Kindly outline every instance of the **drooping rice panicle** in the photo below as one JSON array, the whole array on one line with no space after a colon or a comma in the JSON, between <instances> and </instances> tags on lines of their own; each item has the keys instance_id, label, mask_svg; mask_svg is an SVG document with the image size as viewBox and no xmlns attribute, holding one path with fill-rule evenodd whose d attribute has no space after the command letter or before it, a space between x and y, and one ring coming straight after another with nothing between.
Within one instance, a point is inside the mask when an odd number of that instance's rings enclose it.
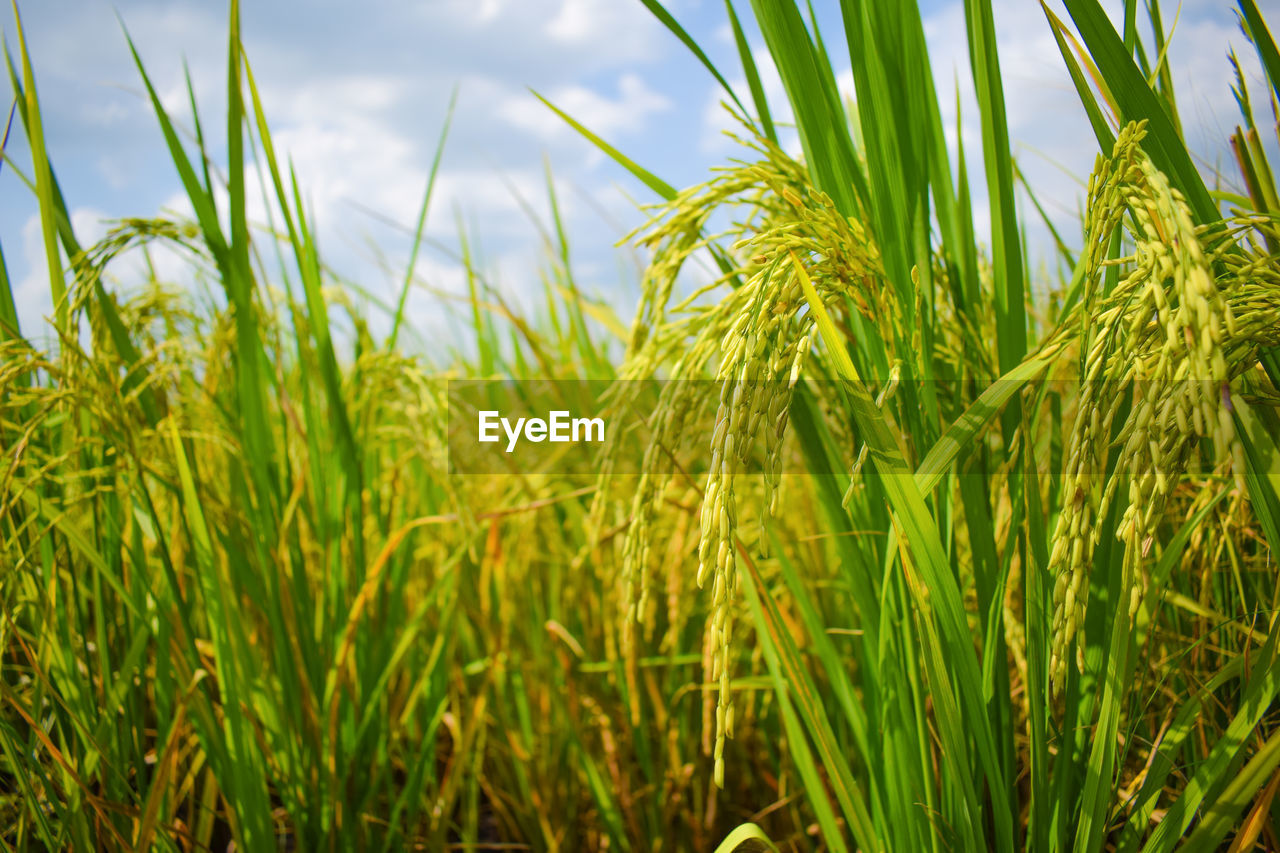
<instances>
[{"instance_id":1,"label":"drooping rice panicle","mask_svg":"<svg viewBox=\"0 0 1280 853\"><path fill-rule=\"evenodd\" d=\"M649 605L649 577L656 509L667 479L658 473L664 448L672 447L698 408L716 407L700 514L700 536L695 577L698 586L711 585L712 609L708 627L714 649L710 678L719 685L714 752L717 784L723 784L725 738L732 735L731 668L733 617L738 582L736 548L739 529L739 488L745 478L761 478L765 514L778 511L783 452L792 392L801 378L813 337L813 320L805 313L802 289L787 258L792 251L811 260L809 274L824 299L846 297L867 316L895 317L892 297L880 289L879 253L857 221L839 216L830 200L810 186L804 167L765 139L748 145L762 159L728 170L706 184L688 190L657 212L639 240L654 250L628 368L634 376L645 376L670 353L679 352L653 417L655 428L631 507L631 523L624 547L627 622L644 621ZM707 219L720 208L750 212L732 231L732 249L746 260L719 284L738 277L741 284L710 308L685 304L668 309L676 277L692 254L709 243L697 234ZM763 442L763 461L753 455Z\"/></svg>"},{"instance_id":2,"label":"drooping rice panicle","mask_svg":"<svg viewBox=\"0 0 1280 853\"><path fill-rule=\"evenodd\" d=\"M1236 254L1221 254L1226 271L1215 274L1213 250L1207 244L1216 234L1194 227L1188 205L1141 149L1145 126L1131 123L1121 131L1110 159L1100 158L1090 181L1086 230L1087 296L1081 309L1083 366L1077 417L1068 446L1063 506L1053 538L1050 571L1055 579L1051 677L1056 689L1061 687L1071 643L1076 640L1076 665L1083 671L1083 625L1088 601L1090 571L1101 525L1117 498L1125 503L1116 536L1124 543L1129 592L1124 611L1132 619L1142 601L1141 562L1152 551L1154 532L1169 493L1201 439L1209 439L1223 462L1231 464L1238 489L1243 490L1243 450L1232 425L1232 376L1255 362L1257 350L1276 334L1261 331L1268 326L1267 311L1255 304L1241 312L1240 294L1250 285ZM1109 244L1122 222L1134 249L1126 258L1104 260ZM1117 263L1129 271L1110 293L1101 292L1102 270ZM1113 445L1121 448L1114 476L1103 482L1107 456ZM1114 422L1128 401L1130 409L1117 433Z\"/></svg>"}]
</instances>

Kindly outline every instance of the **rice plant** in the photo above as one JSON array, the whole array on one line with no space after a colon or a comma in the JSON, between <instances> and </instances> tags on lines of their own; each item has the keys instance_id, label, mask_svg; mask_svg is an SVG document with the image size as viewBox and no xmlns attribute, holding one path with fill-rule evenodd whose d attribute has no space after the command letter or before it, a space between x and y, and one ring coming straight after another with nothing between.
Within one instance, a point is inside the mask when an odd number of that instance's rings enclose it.
<instances>
[{"instance_id":1,"label":"rice plant","mask_svg":"<svg viewBox=\"0 0 1280 853\"><path fill-rule=\"evenodd\" d=\"M978 89L993 234L989 259L975 246L963 159L955 185L934 98L894 98L901 80L926 97L934 91L917 8L842 4L856 87L856 113L846 114L816 20L789 4L752 4L795 116L805 161L781 154L758 86L746 165L669 198L643 239L656 248L626 372L668 364L674 378L714 377L722 387L702 502L696 583L712 585L711 678L718 682L714 779L725 783L726 739L734 734L732 637L741 563L751 570L744 587L797 765L828 846L867 849L1100 849L1116 838L1165 850L1195 827L1188 844L1210 847L1224 838L1275 766L1264 718L1276 694L1267 675L1230 683L1231 701L1202 689L1247 656L1270 667L1274 576L1276 318L1274 227L1260 183L1224 217L1176 132L1171 88L1132 33L1133 3L1123 39L1095 3L1067 3L1086 47L1046 9L1103 148L1089 183L1082 249L1055 313L1032 326L1036 305L1020 253L1012 167L989 7L966 3L972 70ZM829 535L882 530L801 556L775 537L738 536L742 451L765 431L773 460L796 411L788 390L804 375L839 379L825 409L852 431L857 452L818 428L800 436L802 454L847 459L851 478L818 496ZM1237 583L1224 600L1214 595L1215 558L1204 551L1184 558L1216 623L1187 631L1172 566L1202 513L1226 499L1235 524L1228 546ZM1187 747L1165 729L1170 715L1198 716L1211 694L1232 714L1187 762L1196 769L1182 788L1155 759ZM713 305L671 304L675 275L697 249L717 249L725 295ZM1171 650L1171 641L1214 644L1230 624L1250 638L1209 665ZM664 485L650 482L630 505L631 539L648 541ZM1275 85L1274 46L1254 6L1241 3L1241 19ZM845 595L818 608L789 560L803 561ZM628 616L645 618L646 565L629 563ZM1269 173L1255 127L1240 161L1246 176ZM656 417L677 432L690 404L677 389ZM763 515L779 507L777 465L765 465ZM707 221L724 206L734 209L731 233L708 235ZM812 651L807 663L788 632L798 617ZM1244 763L1257 772L1247 793L1228 783ZM1101 104L1078 67L1081 55L1108 99ZM823 636L833 626L859 637L842 648ZM1265 794L1253 807L1255 825L1271 803ZM1157 824L1150 819L1160 799L1172 803ZM1243 77L1237 95L1253 128ZM1173 494L1209 496L1171 506ZM747 79L759 77L743 49ZM1064 439L1053 416L1072 424ZM1150 20L1162 37L1158 5Z\"/></svg>"}]
</instances>

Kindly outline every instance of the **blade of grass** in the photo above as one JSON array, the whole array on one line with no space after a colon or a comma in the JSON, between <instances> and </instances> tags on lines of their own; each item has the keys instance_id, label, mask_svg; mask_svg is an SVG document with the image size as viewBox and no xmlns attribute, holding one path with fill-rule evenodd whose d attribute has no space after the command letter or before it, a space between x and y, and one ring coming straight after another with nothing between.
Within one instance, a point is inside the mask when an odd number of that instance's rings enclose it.
<instances>
[{"instance_id":1,"label":"blade of grass","mask_svg":"<svg viewBox=\"0 0 1280 853\"><path fill-rule=\"evenodd\" d=\"M1262 785L1280 757L1273 736L1264 749L1256 755L1252 772L1237 773L1246 743L1280 689L1280 656L1276 655L1278 633L1272 630L1267 643L1252 664L1256 670L1245 686L1237 712L1203 762L1199 764L1181 794L1169 808L1144 847L1145 853L1167 853L1176 846L1194 819L1207 809L1209 823L1204 832L1199 833L1195 849L1208 849L1203 845L1227 832L1237 814ZM1269 768L1266 773L1259 772L1261 768Z\"/></svg>"},{"instance_id":2,"label":"blade of grass","mask_svg":"<svg viewBox=\"0 0 1280 853\"><path fill-rule=\"evenodd\" d=\"M71 336L69 305L66 298L66 284L56 234L52 179L34 76L21 17L15 0L13 9L22 73L22 91L25 105L23 115L32 157L39 211L41 232L51 296L56 318L56 329L60 335ZM20 91L15 84L15 92Z\"/></svg>"},{"instance_id":3,"label":"blade of grass","mask_svg":"<svg viewBox=\"0 0 1280 853\"><path fill-rule=\"evenodd\" d=\"M586 139L642 182L664 200L669 201L675 198L677 192L673 187L640 166L617 149L556 106L536 91L530 90L533 95Z\"/></svg>"},{"instance_id":4,"label":"blade of grass","mask_svg":"<svg viewBox=\"0 0 1280 853\"><path fill-rule=\"evenodd\" d=\"M726 9L743 69L764 136L777 145L778 141L770 109L755 60L735 9L732 0L725 0Z\"/></svg>"},{"instance_id":5,"label":"blade of grass","mask_svg":"<svg viewBox=\"0 0 1280 853\"><path fill-rule=\"evenodd\" d=\"M421 244L433 190L452 120L459 90L455 87L451 96L433 158L422 202L416 223L405 277L397 303L391 331L387 343L388 348L394 349L403 320L406 302L413 278L416 261Z\"/></svg>"},{"instance_id":6,"label":"blade of grass","mask_svg":"<svg viewBox=\"0 0 1280 853\"><path fill-rule=\"evenodd\" d=\"M997 347L1001 372L1008 372L1019 364L1027 351L1026 291L1014 196L1013 162L991 4L979 0L965 0L965 12L969 38L970 60L974 76L980 114L990 207L993 274L996 281ZM1015 409L1009 412L1005 430L1006 443L1018 419Z\"/></svg>"}]
</instances>

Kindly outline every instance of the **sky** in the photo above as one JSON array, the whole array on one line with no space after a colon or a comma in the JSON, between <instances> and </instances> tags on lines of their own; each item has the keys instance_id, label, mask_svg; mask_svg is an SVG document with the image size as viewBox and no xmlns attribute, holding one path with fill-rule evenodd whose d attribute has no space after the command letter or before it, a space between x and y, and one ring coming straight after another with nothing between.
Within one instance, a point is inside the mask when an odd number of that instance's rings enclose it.
<instances>
[{"instance_id":1,"label":"sky","mask_svg":"<svg viewBox=\"0 0 1280 853\"><path fill-rule=\"evenodd\" d=\"M584 291L612 302L625 322L636 299L639 256L617 241L642 221L653 194L574 132L530 94L535 89L673 186L697 184L737 152L721 131L730 125L717 82L637 0L376 0L359 4L329 0L245 0L242 35L278 152L291 158L316 219L322 255L343 277L360 285L354 300L393 302L404 278L414 224L451 95L458 98L428 217L429 245L418 258L409 306L410 345L431 352L463 343L457 311L466 280L456 259L460 223L491 284L514 306L528 308L539 298L549 216L547 181L550 173L571 241L576 280ZM50 154L82 243L100 238L118 217L191 213L125 41L127 29L165 106L183 129L192 127L182 68L189 67L206 136L225 140L226 4L220 0L18 0L35 71ZM1071 231L1097 147L1038 2L995 0L995 17L1011 134L1020 166L1058 224ZM1228 2L1183 0L1170 53L1183 118L1193 148L1208 167L1220 162L1231 173L1226 139L1238 121L1226 51L1235 46L1258 105L1266 88ZM34 198L7 166L0 173L0 239L24 333L46 343L51 304ZM975 175L981 175L980 134L970 80L962 0L926 0L922 5L935 78L940 91L958 90L965 146ZM721 0L671 0L667 6L749 101ZM774 104L784 93L757 32L748 33ZM30 173L26 142L16 123L7 154ZM836 0L817 0L818 15L838 34ZM186 274L177 259L161 257L157 269L181 284ZM136 257L114 269L124 287L140 273ZM1048 252L1046 233L1034 227L1028 238L1036 255ZM842 89L853 92L847 59L837 58ZM946 96L942 120L954 129L958 106ZM11 51L17 47L12 15L0 27ZM980 233L986 230L985 196L974 201ZM1262 0L1263 14L1280 21L1280 2ZM389 327L387 316L374 306L374 330ZM249 213L261 220L264 206L255 200ZM794 132L782 141L798 153Z\"/></svg>"}]
</instances>

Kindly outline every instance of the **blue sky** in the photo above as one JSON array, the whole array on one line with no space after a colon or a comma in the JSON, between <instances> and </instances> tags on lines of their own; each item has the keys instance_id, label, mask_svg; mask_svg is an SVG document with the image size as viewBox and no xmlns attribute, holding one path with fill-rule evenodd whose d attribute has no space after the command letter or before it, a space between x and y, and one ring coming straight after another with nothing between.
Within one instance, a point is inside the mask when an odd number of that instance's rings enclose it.
<instances>
[{"instance_id":1,"label":"blue sky","mask_svg":"<svg viewBox=\"0 0 1280 853\"><path fill-rule=\"evenodd\" d=\"M622 307L625 320L635 296L636 257L612 244L644 218L635 203L653 200L641 185L592 149L528 93L536 88L673 185L697 183L735 151L719 131L727 125L716 83L636 0L380 0L363 4L325 0L249 0L242 16L246 48L265 101L277 148L291 155L319 221L322 252L336 268L381 299L392 299L409 254L404 229L414 221L451 91L458 87L459 100L429 220L429 235L454 246L460 217L475 237L492 279L515 305L531 304L545 247L515 193L545 217L544 163L550 165L567 219L580 285ZM225 4L219 0L31 0L19 3L35 66L50 151L82 241L99 237L111 218L188 210L116 17L128 28L166 105L189 127L181 62L190 67L207 135L225 137ZM1012 134L1022 167L1060 223L1070 227L1095 148L1038 2L1003 0L994 5ZM1227 162L1226 136L1237 121L1226 52L1234 44L1252 78L1256 104L1265 90L1229 3L1187 0L1181 11L1171 57L1193 146L1210 162ZM0 174L0 237L27 336L40 339L41 317L51 313L33 199L8 168ZM932 0L923 7L938 87L961 86L967 151L979 151L960 0ZM451 337L441 295L462 290L462 271L446 252L428 250L415 270L430 287L416 289L409 308L420 346ZM740 75L721 0L672 0L669 7L737 86ZM29 170L23 137L16 132L8 152ZM180 267L161 258L161 272L181 281ZM138 268L125 263L117 271L125 285ZM11 18L2 27L7 44L16 45ZM835 16L835 0L824 0L818 14ZM771 94L782 99L776 75L767 75ZM955 108L947 98L944 119L954 124ZM753 33L759 59L768 57ZM1276 20L1274 4L1259 3Z\"/></svg>"}]
</instances>

